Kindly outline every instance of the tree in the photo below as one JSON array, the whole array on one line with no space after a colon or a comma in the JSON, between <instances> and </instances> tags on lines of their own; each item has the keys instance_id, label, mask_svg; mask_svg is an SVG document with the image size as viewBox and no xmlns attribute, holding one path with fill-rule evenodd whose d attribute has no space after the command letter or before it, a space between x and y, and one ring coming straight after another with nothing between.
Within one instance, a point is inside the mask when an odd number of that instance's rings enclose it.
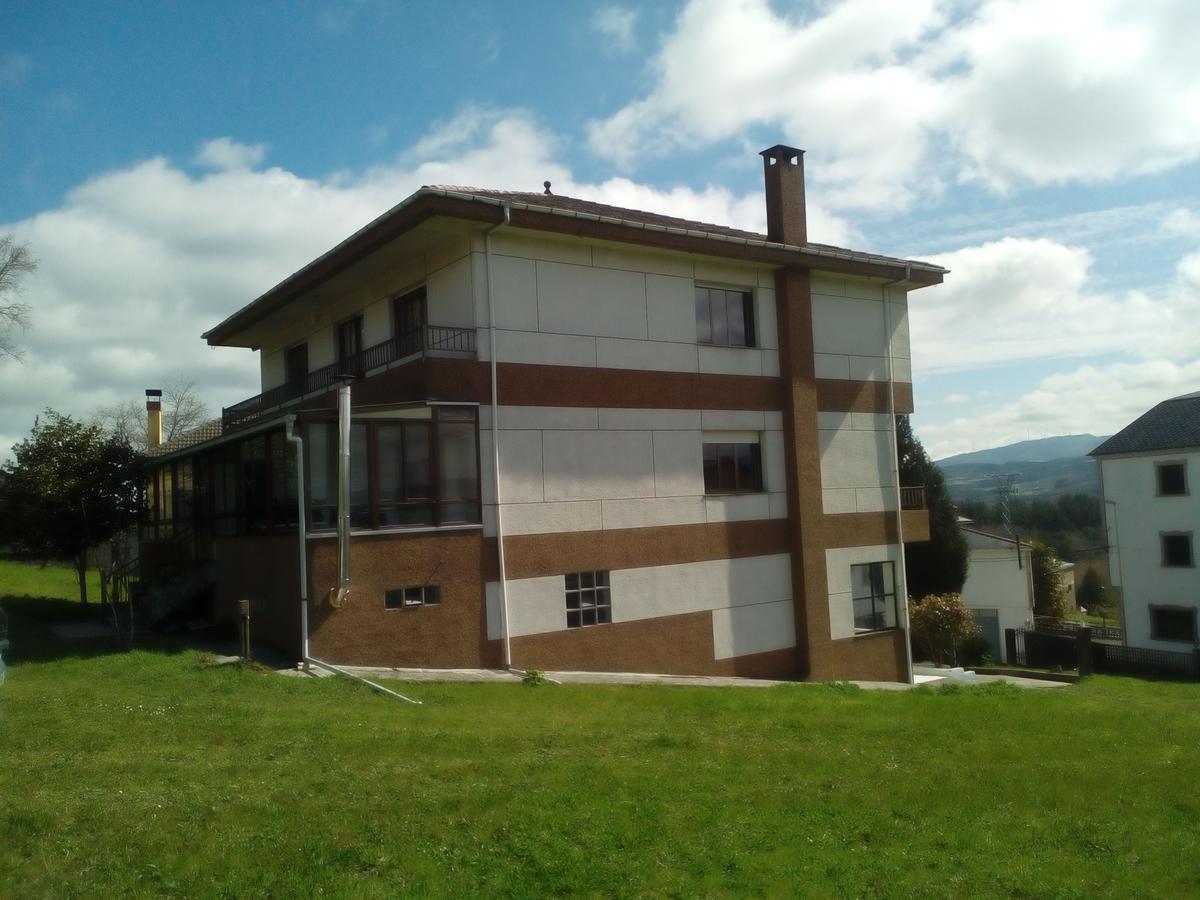
<instances>
[{"instance_id":1,"label":"tree","mask_svg":"<svg viewBox=\"0 0 1200 900\"><path fill-rule=\"evenodd\" d=\"M1031 572L1034 595L1034 609L1035 615L1061 618L1065 612L1065 593L1061 583L1059 571L1059 561L1049 545L1035 539L1032 543L1031 564Z\"/></svg>"},{"instance_id":2,"label":"tree","mask_svg":"<svg viewBox=\"0 0 1200 900\"><path fill-rule=\"evenodd\" d=\"M141 502L141 456L135 449L105 434L98 424L85 424L49 409L36 421L29 437L13 446L13 460L0 469L0 538L28 557L46 560L70 560L75 563L79 578L81 602L87 603L87 552L136 523Z\"/></svg>"},{"instance_id":3,"label":"tree","mask_svg":"<svg viewBox=\"0 0 1200 900\"><path fill-rule=\"evenodd\" d=\"M197 427L211 417L208 408L200 398L196 385L180 373L169 380L163 390L163 439L165 443ZM107 434L142 452L146 450L146 412L143 404L136 400L128 400L97 410L95 420Z\"/></svg>"},{"instance_id":4,"label":"tree","mask_svg":"<svg viewBox=\"0 0 1200 900\"><path fill-rule=\"evenodd\" d=\"M956 594L960 592L967 576L969 552L965 538L957 524L957 512L949 497L941 471L930 459L912 430L907 416L898 416L896 420L897 444L901 485L924 486L930 522L930 541L904 544L908 594L918 598L932 594Z\"/></svg>"},{"instance_id":5,"label":"tree","mask_svg":"<svg viewBox=\"0 0 1200 900\"><path fill-rule=\"evenodd\" d=\"M17 243L11 235L0 235L0 359L7 357L20 360L22 354L17 339L18 332L23 332L30 326L30 310L28 305L16 299L23 279L36 270L37 264L26 245Z\"/></svg>"},{"instance_id":6,"label":"tree","mask_svg":"<svg viewBox=\"0 0 1200 900\"><path fill-rule=\"evenodd\" d=\"M935 662L946 663L957 663L959 646L968 641L979 641L982 637L981 629L971 616L959 593L940 593L927 595L910 606L910 627L913 641L927 649Z\"/></svg>"}]
</instances>

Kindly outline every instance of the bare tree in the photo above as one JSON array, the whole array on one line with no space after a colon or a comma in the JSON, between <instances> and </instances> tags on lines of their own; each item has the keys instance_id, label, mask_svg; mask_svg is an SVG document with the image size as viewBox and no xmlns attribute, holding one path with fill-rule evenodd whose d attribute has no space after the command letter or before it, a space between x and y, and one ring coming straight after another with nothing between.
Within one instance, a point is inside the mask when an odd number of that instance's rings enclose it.
<instances>
[{"instance_id":1,"label":"bare tree","mask_svg":"<svg viewBox=\"0 0 1200 900\"><path fill-rule=\"evenodd\" d=\"M198 394L196 385L181 374L177 374L168 381L163 389L163 443L168 442L201 425L210 418L209 410ZM146 412L143 404L136 400L131 399L97 410L95 419L109 435L141 451L146 450Z\"/></svg>"},{"instance_id":2,"label":"bare tree","mask_svg":"<svg viewBox=\"0 0 1200 900\"><path fill-rule=\"evenodd\" d=\"M26 331L30 323L30 307L16 299L23 278L36 270L37 264L27 245L18 243L11 235L0 235L0 359L7 357L19 360L23 355L17 340L17 333Z\"/></svg>"}]
</instances>

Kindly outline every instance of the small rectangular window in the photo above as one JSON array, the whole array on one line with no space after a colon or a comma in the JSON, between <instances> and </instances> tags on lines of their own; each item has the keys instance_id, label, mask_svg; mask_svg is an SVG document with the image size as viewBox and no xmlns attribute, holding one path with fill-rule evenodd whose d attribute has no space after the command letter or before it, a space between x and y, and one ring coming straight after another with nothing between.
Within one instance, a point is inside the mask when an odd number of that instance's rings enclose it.
<instances>
[{"instance_id":1,"label":"small rectangular window","mask_svg":"<svg viewBox=\"0 0 1200 900\"><path fill-rule=\"evenodd\" d=\"M605 571L588 571L590 572L568 573L564 577L566 618L568 628L576 628L611 623L611 602L609 580L609 573Z\"/></svg>"},{"instance_id":2,"label":"small rectangular window","mask_svg":"<svg viewBox=\"0 0 1200 900\"><path fill-rule=\"evenodd\" d=\"M748 493L763 491L760 445L756 443L707 443L703 443L703 463L706 494Z\"/></svg>"},{"instance_id":3,"label":"small rectangular window","mask_svg":"<svg viewBox=\"0 0 1200 900\"><path fill-rule=\"evenodd\" d=\"M1155 640L1196 643L1196 610L1192 608L1150 606L1149 610L1151 623L1151 638Z\"/></svg>"},{"instance_id":4,"label":"small rectangular window","mask_svg":"<svg viewBox=\"0 0 1200 900\"><path fill-rule=\"evenodd\" d=\"M897 628L896 596L895 591L894 566L893 562L877 562L851 566L852 599L855 630L861 633Z\"/></svg>"},{"instance_id":5,"label":"small rectangular window","mask_svg":"<svg viewBox=\"0 0 1200 900\"><path fill-rule=\"evenodd\" d=\"M1186 472L1185 463L1160 463L1156 465L1158 496L1181 496L1187 494Z\"/></svg>"},{"instance_id":6,"label":"small rectangular window","mask_svg":"<svg viewBox=\"0 0 1200 900\"><path fill-rule=\"evenodd\" d=\"M755 347L755 334L753 310L753 296L751 292L696 286L695 291L695 310L698 343L732 347Z\"/></svg>"},{"instance_id":7,"label":"small rectangular window","mask_svg":"<svg viewBox=\"0 0 1200 900\"><path fill-rule=\"evenodd\" d=\"M363 348L363 315L358 315L337 325L337 339L338 361L345 364L357 366L358 362L358 356Z\"/></svg>"},{"instance_id":8,"label":"small rectangular window","mask_svg":"<svg viewBox=\"0 0 1200 900\"><path fill-rule=\"evenodd\" d=\"M1167 567L1190 567L1194 566L1191 532L1161 533L1162 557L1162 566Z\"/></svg>"},{"instance_id":9,"label":"small rectangular window","mask_svg":"<svg viewBox=\"0 0 1200 900\"><path fill-rule=\"evenodd\" d=\"M285 360L285 375L286 383L296 391L302 391L306 382L308 373L308 350L307 343L302 343L287 349Z\"/></svg>"},{"instance_id":10,"label":"small rectangular window","mask_svg":"<svg viewBox=\"0 0 1200 900\"><path fill-rule=\"evenodd\" d=\"M393 609L412 608L422 606L440 605L441 601L440 586L423 586L391 589L385 592L384 603L386 609Z\"/></svg>"}]
</instances>

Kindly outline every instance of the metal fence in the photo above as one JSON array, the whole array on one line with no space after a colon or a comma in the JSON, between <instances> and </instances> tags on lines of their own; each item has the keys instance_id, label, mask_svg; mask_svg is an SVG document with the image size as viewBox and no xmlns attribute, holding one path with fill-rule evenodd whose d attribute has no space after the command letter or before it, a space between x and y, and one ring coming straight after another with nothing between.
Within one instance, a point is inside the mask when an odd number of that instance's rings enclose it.
<instances>
[{"instance_id":1,"label":"metal fence","mask_svg":"<svg viewBox=\"0 0 1200 900\"><path fill-rule=\"evenodd\" d=\"M1071 634L1044 630L1040 624L1035 630L1006 629L1005 638L1009 661L1019 665L1040 668L1078 669L1081 675L1096 673L1192 681L1200 681L1200 647L1187 651L1168 651L1132 647L1095 640L1096 635L1083 627L1071 630Z\"/></svg>"},{"instance_id":2,"label":"metal fence","mask_svg":"<svg viewBox=\"0 0 1200 900\"><path fill-rule=\"evenodd\" d=\"M1115 625L1098 625L1052 617L1034 616L1035 631L1074 637L1081 627L1087 627L1091 629L1092 638L1096 640L1121 641L1123 637L1122 627Z\"/></svg>"}]
</instances>

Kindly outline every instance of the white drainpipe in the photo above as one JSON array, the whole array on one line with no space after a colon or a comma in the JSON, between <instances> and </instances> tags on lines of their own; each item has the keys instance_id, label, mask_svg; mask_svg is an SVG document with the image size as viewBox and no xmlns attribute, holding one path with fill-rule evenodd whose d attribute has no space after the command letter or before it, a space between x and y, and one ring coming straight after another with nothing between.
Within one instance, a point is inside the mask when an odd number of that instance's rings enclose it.
<instances>
[{"instance_id":1,"label":"white drainpipe","mask_svg":"<svg viewBox=\"0 0 1200 900\"><path fill-rule=\"evenodd\" d=\"M503 656L505 669L512 668L511 644L506 584L506 569L500 486L501 478L499 439L500 439L498 393L497 336L494 307L494 282L491 240L493 232L510 224L511 209L507 201L503 206L503 221L488 229L485 235L485 253L487 273L487 301L488 307L492 426L492 462L496 512L496 531L498 555L498 597L500 602L503 637Z\"/></svg>"},{"instance_id":2,"label":"white drainpipe","mask_svg":"<svg viewBox=\"0 0 1200 900\"><path fill-rule=\"evenodd\" d=\"M906 681L913 684L913 665L908 600L900 478L900 466L896 422L894 351L893 347L894 339L890 310L889 289L892 285L908 280L911 273L911 265L906 263L906 277L882 284L882 295L884 307L887 348L889 415L889 428L891 436L892 479L897 501L896 517L897 539L899 549L898 558L896 591L900 602L898 610L904 635Z\"/></svg>"},{"instance_id":3,"label":"white drainpipe","mask_svg":"<svg viewBox=\"0 0 1200 900\"><path fill-rule=\"evenodd\" d=\"M295 449L298 528L300 597L301 645L301 660L306 662L309 656L308 637L308 583L307 560L305 482L303 443L302 437L294 433L295 416L290 416L286 422L286 437Z\"/></svg>"}]
</instances>

